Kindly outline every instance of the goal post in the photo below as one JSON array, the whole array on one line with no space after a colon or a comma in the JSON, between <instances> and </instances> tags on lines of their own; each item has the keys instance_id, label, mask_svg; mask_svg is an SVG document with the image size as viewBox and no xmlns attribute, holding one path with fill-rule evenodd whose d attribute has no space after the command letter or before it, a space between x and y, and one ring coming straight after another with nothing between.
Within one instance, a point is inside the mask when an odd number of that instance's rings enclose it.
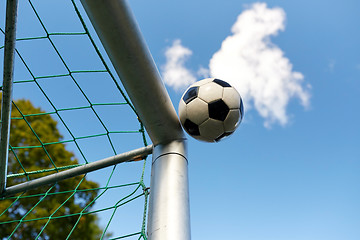
<instances>
[{"instance_id":1,"label":"goal post","mask_svg":"<svg viewBox=\"0 0 360 240\"><path fill-rule=\"evenodd\" d=\"M137 25L126 0L110 0L106 1L90 0L81 0L84 7L109 57L140 117L154 145L153 161L151 175L150 196L148 226L148 236L150 240L190 240L190 226L187 155L186 150L186 141L174 108L156 66Z\"/></svg>"},{"instance_id":2,"label":"goal post","mask_svg":"<svg viewBox=\"0 0 360 240\"><path fill-rule=\"evenodd\" d=\"M7 167L9 147L10 127L11 116L12 96L13 79L14 69L15 41L16 43L16 22L18 1L16 0L12 1L8 0L6 7L6 17L5 36L5 40L3 76L1 111L1 122L0 129L1 127L0 148L0 195L2 194L6 187Z\"/></svg>"},{"instance_id":3,"label":"goal post","mask_svg":"<svg viewBox=\"0 0 360 240\"><path fill-rule=\"evenodd\" d=\"M151 176L151 181L148 223L148 238L151 240L164 240L168 239L183 240L191 240L190 227L188 180L187 169L186 144L182 141L174 141L168 144L154 146Z\"/></svg>"}]
</instances>

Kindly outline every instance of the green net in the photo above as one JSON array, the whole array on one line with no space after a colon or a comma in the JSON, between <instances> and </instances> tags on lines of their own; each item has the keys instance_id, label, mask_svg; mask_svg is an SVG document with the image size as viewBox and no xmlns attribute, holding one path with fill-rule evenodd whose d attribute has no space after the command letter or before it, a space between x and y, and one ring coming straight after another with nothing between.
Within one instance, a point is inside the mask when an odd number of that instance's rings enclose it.
<instances>
[{"instance_id":1,"label":"green net","mask_svg":"<svg viewBox=\"0 0 360 240\"><path fill-rule=\"evenodd\" d=\"M147 145L144 129L114 72L79 2L75 1L25 1L19 1L18 12L13 101L11 121L7 187L35 179ZM0 199L0 239L146 239L145 226L148 189L144 181L146 161L139 161L106 168L90 173ZM0 66L3 70L4 38L5 21L1 18L0 27ZM0 11L5 17L5 0L0 5Z\"/></svg>"}]
</instances>

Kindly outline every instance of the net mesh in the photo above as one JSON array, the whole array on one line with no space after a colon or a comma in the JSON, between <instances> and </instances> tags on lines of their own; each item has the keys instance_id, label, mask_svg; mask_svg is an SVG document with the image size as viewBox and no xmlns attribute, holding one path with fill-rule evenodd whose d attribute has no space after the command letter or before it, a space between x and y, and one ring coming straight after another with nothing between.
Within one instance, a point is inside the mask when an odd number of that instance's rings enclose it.
<instances>
[{"instance_id":1,"label":"net mesh","mask_svg":"<svg viewBox=\"0 0 360 240\"><path fill-rule=\"evenodd\" d=\"M18 12L13 101L11 123L7 187L25 182L147 145L144 129L113 70L79 2L75 1L28 1L19 1ZM144 179L146 161L140 161L107 168L15 195L0 199L0 239L146 239L145 226L148 191ZM4 30L5 22L0 22L0 55L4 55ZM0 5L1 11L5 17L5 0ZM0 66L3 70L3 57L1 57Z\"/></svg>"}]
</instances>

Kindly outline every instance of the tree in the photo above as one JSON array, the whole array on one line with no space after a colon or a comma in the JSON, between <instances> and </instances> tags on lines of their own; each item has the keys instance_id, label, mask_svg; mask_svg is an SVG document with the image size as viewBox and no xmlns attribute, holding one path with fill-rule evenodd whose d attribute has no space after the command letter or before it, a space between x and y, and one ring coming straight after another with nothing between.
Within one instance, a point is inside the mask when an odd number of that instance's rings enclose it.
<instances>
[{"instance_id":1,"label":"tree","mask_svg":"<svg viewBox=\"0 0 360 240\"><path fill-rule=\"evenodd\" d=\"M98 184L88 180L83 176L78 176L73 178L61 181L54 185L49 185L28 191L19 198L7 198L0 201L0 239L6 238L12 234L12 239L53 239L66 239L74 227L69 239L99 239L102 233L101 228L97 225L98 219L96 215L88 213L98 193ZM19 147L32 146L28 148L13 148L9 155L8 166L8 174L22 173L24 168L27 172L54 168L53 162L58 167L79 164L72 152L68 151L63 143L51 144L63 140L62 136L57 128L57 123L49 114L45 114L40 108L35 108L29 100L17 100L13 106L10 136L10 146ZM48 171L40 174L8 178L7 186L11 186L22 182L50 174ZM23 117L30 114L36 115ZM75 187L78 191L74 194ZM79 215L80 211L84 214Z\"/></svg>"}]
</instances>

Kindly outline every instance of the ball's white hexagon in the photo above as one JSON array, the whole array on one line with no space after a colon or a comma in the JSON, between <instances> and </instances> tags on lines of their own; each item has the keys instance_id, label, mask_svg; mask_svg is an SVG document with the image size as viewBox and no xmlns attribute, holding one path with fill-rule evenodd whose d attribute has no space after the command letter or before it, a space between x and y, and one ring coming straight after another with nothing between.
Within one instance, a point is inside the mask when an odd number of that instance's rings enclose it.
<instances>
[{"instance_id":1,"label":"ball's white hexagon","mask_svg":"<svg viewBox=\"0 0 360 240\"><path fill-rule=\"evenodd\" d=\"M216 138L217 138L223 134L224 133L224 129L223 122L218 120L212 119L209 118L209 119L202 123L199 127L200 135L203 140L209 142L214 142Z\"/></svg>"},{"instance_id":2,"label":"ball's white hexagon","mask_svg":"<svg viewBox=\"0 0 360 240\"><path fill-rule=\"evenodd\" d=\"M236 89L232 87L225 87L223 90L223 97L222 99L227 105L230 109L239 109L240 107L240 103L241 99L240 95Z\"/></svg>"},{"instance_id":3,"label":"ball's white hexagon","mask_svg":"<svg viewBox=\"0 0 360 240\"><path fill-rule=\"evenodd\" d=\"M189 87L193 87L196 86L201 86L205 84L213 81L215 79L213 78L207 78L202 80L201 80L194 83Z\"/></svg>"},{"instance_id":4,"label":"ball's white hexagon","mask_svg":"<svg viewBox=\"0 0 360 240\"><path fill-rule=\"evenodd\" d=\"M222 98L223 94L223 87L213 82L209 82L199 87L198 97L208 103Z\"/></svg>"},{"instance_id":5,"label":"ball's white hexagon","mask_svg":"<svg viewBox=\"0 0 360 240\"><path fill-rule=\"evenodd\" d=\"M233 109L231 110L230 110L226 118L223 123L224 127L224 131L227 132L231 132L235 131L238 126L240 122L240 110L238 109Z\"/></svg>"},{"instance_id":6,"label":"ball's white hexagon","mask_svg":"<svg viewBox=\"0 0 360 240\"><path fill-rule=\"evenodd\" d=\"M208 104L201 99L200 98L196 98L186 105L186 115L189 120L198 125L199 125L205 121L209 118L208 108Z\"/></svg>"},{"instance_id":7,"label":"ball's white hexagon","mask_svg":"<svg viewBox=\"0 0 360 240\"><path fill-rule=\"evenodd\" d=\"M187 117L186 113L186 109L187 107L185 103L182 99L182 97L179 103L178 111L181 124L184 124Z\"/></svg>"}]
</instances>

